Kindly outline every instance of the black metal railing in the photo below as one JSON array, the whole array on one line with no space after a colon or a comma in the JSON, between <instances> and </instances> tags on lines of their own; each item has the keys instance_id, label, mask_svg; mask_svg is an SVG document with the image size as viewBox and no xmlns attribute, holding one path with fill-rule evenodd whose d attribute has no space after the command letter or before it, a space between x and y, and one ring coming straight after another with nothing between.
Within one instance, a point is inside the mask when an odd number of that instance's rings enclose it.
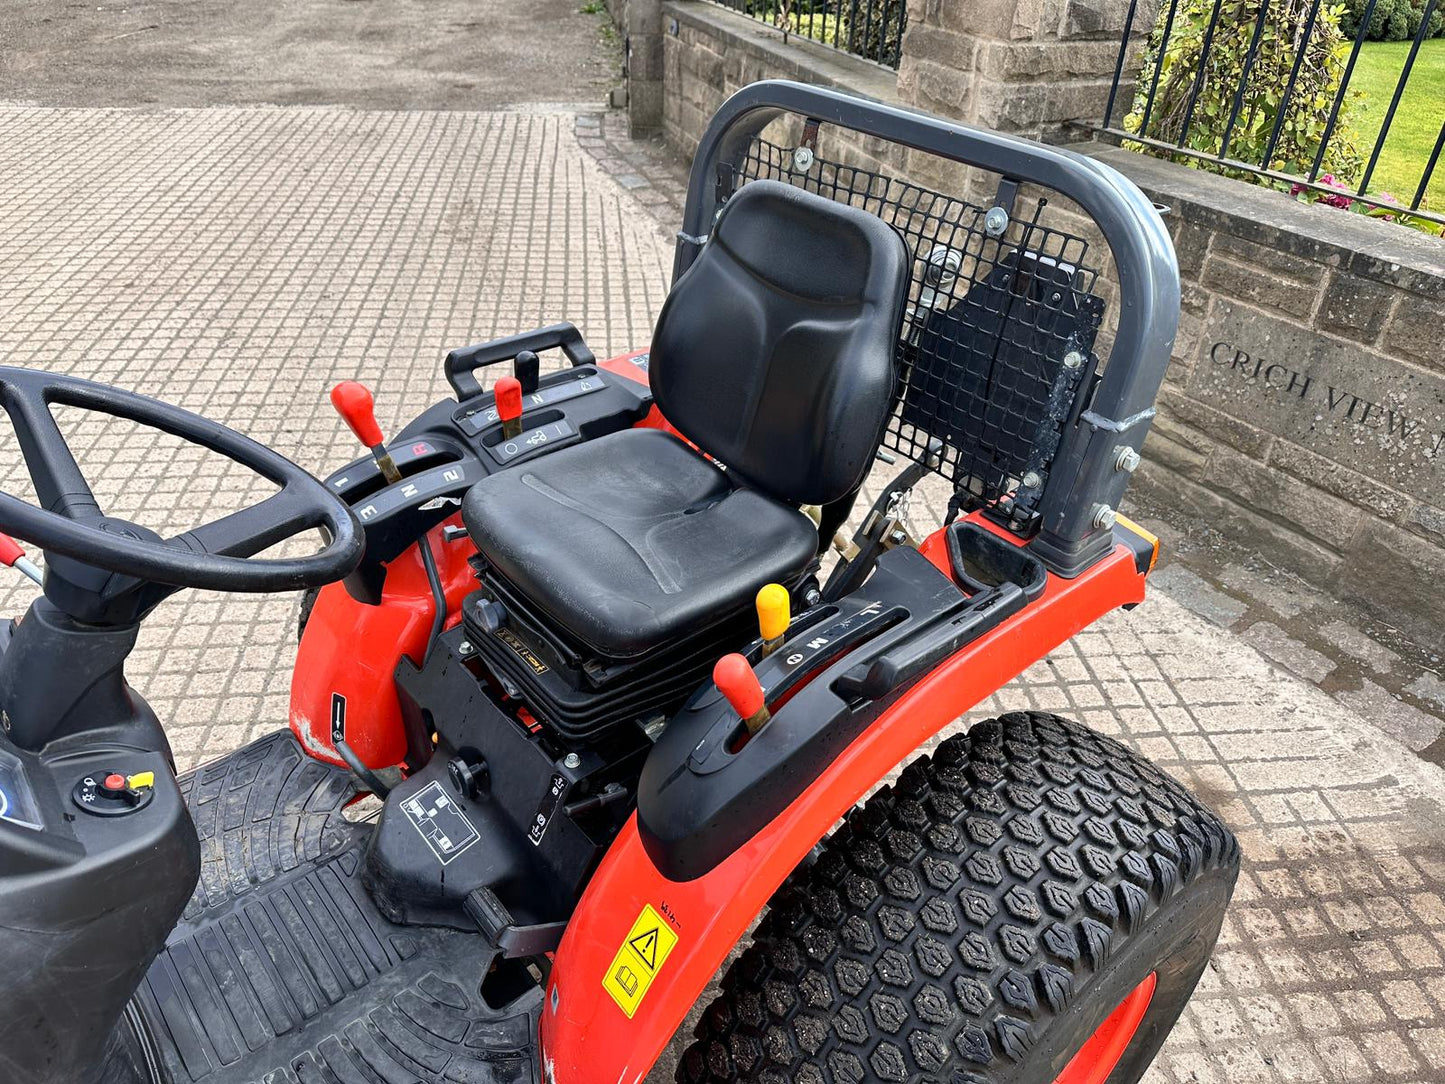
<instances>
[{"instance_id":1,"label":"black metal railing","mask_svg":"<svg viewBox=\"0 0 1445 1084\"><path fill-rule=\"evenodd\" d=\"M894 69L899 66L902 39L907 19L907 0L712 0L722 6L777 28L786 38L795 36L810 40Z\"/></svg>"},{"instance_id":2,"label":"black metal railing","mask_svg":"<svg viewBox=\"0 0 1445 1084\"><path fill-rule=\"evenodd\" d=\"M1171 0L1159 6L1131 104L1123 101L1133 80L1127 68L1140 3L1131 0L1103 121L1098 130L1127 144L1237 175L1274 182L1305 198L1422 225L1445 223L1441 181L1431 187L1445 141L1445 100L1427 90L1434 69L1445 65L1445 44L1430 41L1445 32L1440 0L1422 0L1407 23L1414 35L1400 33L1391 0L1354 0L1341 8L1335 0ZM1388 55L1377 51L1387 17L1398 45ZM1410 109L1426 113L1397 129L1402 101L1413 91ZM1430 145L1431 126L1420 138L1420 122L1440 126ZM1393 56L1405 49L1396 77Z\"/></svg>"}]
</instances>

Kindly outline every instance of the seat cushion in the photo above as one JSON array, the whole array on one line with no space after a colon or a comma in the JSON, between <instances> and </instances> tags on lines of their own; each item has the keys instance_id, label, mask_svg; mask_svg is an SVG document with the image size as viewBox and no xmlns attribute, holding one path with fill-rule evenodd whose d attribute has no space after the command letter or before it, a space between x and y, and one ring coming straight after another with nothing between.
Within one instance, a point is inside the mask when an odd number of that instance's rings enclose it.
<instances>
[{"instance_id":1,"label":"seat cushion","mask_svg":"<svg viewBox=\"0 0 1445 1084\"><path fill-rule=\"evenodd\" d=\"M795 581L817 552L819 535L808 517L755 491L735 488L726 474L675 437L655 429L634 429L611 434L493 475L473 486L463 502L462 516L470 535L497 572L570 635L608 658L628 658L700 631L750 605L758 588L769 581Z\"/></svg>"}]
</instances>

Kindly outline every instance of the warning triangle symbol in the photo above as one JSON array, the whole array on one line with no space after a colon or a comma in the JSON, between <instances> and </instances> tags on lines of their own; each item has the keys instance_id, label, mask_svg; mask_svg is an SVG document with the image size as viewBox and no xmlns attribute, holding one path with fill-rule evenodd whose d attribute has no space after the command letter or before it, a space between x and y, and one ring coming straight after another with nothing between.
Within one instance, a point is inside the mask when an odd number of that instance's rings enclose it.
<instances>
[{"instance_id":1,"label":"warning triangle symbol","mask_svg":"<svg viewBox=\"0 0 1445 1084\"><path fill-rule=\"evenodd\" d=\"M656 960L658 948L659 929L655 927L631 939L629 943L651 970L656 970L657 964Z\"/></svg>"}]
</instances>

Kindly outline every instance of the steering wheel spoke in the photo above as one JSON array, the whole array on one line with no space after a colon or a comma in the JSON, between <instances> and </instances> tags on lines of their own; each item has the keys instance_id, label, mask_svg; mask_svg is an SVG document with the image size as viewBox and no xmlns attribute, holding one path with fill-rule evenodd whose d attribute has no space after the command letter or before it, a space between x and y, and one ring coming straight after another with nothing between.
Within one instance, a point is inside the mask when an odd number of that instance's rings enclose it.
<instances>
[{"instance_id":1,"label":"steering wheel spoke","mask_svg":"<svg viewBox=\"0 0 1445 1084\"><path fill-rule=\"evenodd\" d=\"M9 415L40 504L45 510L74 519L82 519L101 515L99 505L50 409L50 404L41 387L6 382L0 400Z\"/></svg>"},{"instance_id":2,"label":"steering wheel spoke","mask_svg":"<svg viewBox=\"0 0 1445 1084\"><path fill-rule=\"evenodd\" d=\"M250 557L308 528L321 526L323 518L317 510L288 487L284 488L257 504L237 511L169 540L172 545L183 546L196 552L219 556L242 558Z\"/></svg>"}]
</instances>

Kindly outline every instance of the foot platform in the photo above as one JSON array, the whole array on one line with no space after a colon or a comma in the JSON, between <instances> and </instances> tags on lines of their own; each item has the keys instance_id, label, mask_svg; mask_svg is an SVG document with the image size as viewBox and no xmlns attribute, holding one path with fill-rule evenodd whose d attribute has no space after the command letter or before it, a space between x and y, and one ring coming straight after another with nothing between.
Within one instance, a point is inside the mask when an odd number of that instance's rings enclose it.
<instances>
[{"instance_id":1,"label":"foot platform","mask_svg":"<svg viewBox=\"0 0 1445 1084\"><path fill-rule=\"evenodd\" d=\"M514 985L495 976L484 997L482 982L498 963L497 952L481 935L441 928L397 926L381 916L360 883L369 824L348 822L342 811L357 795L346 772L307 758L290 733L275 733L183 777L180 783L200 833L203 861L202 884L127 1012L129 1075L116 1064L106 1083L191 1084L533 1084L537 1079L535 1042L542 992L521 973Z\"/></svg>"}]
</instances>

